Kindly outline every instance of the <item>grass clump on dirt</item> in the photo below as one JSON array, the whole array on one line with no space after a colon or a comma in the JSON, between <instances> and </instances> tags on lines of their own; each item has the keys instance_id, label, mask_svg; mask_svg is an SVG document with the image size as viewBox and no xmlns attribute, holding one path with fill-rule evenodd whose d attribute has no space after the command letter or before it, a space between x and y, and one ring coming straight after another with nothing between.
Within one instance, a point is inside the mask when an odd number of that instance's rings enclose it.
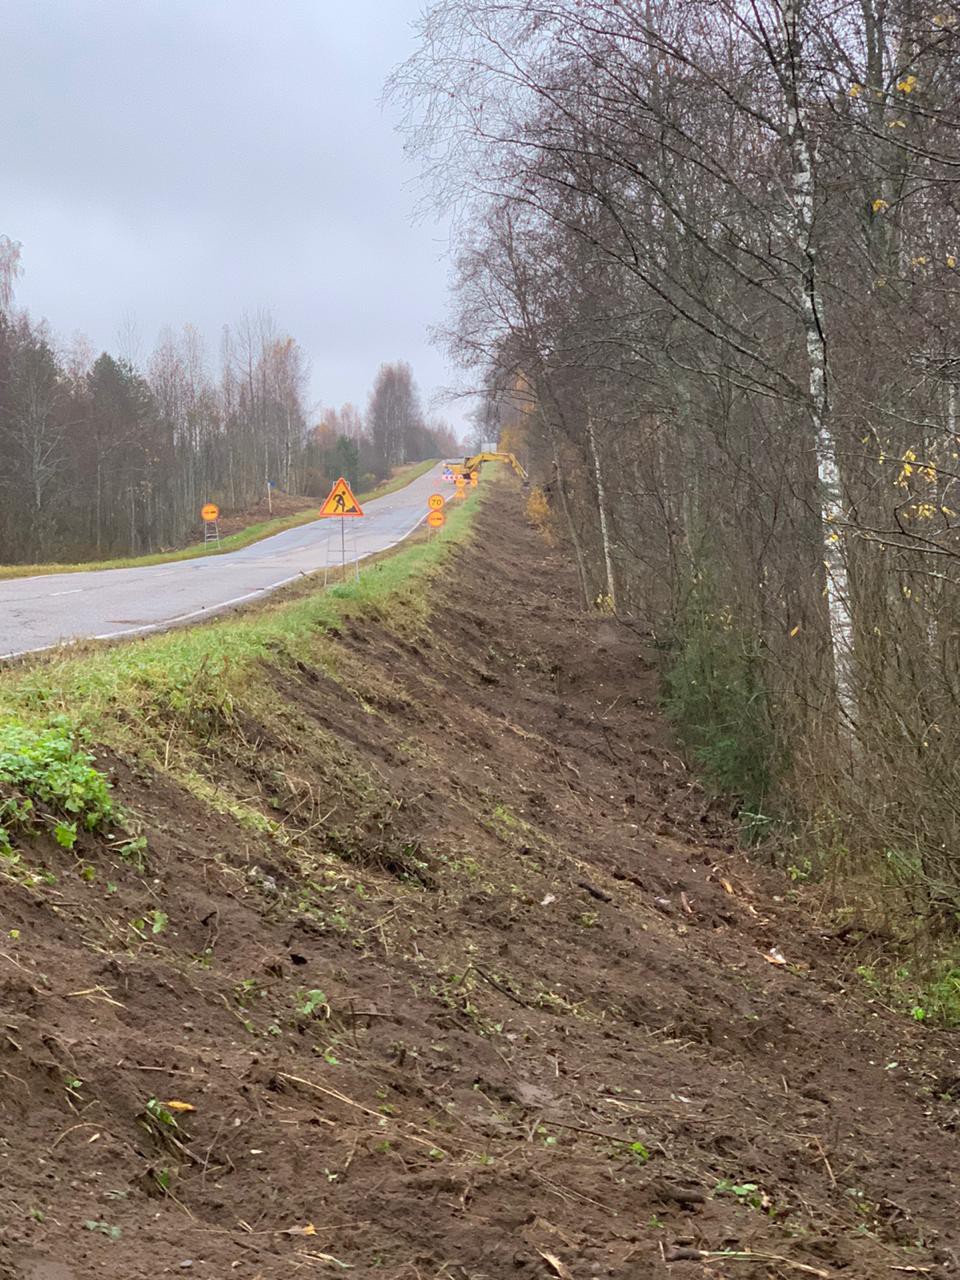
<instances>
[{"instance_id":1,"label":"grass clump on dirt","mask_svg":"<svg viewBox=\"0 0 960 1280\"><path fill-rule=\"evenodd\" d=\"M874 998L883 1004L908 1016L916 1022L933 1024L949 1028L960 1028L960 957L954 948L923 963L868 963L857 966L857 973Z\"/></svg>"},{"instance_id":2,"label":"grass clump on dirt","mask_svg":"<svg viewBox=\"0 0 960 1280\"><path fill-rule=\"evenodd\" d=\"M308 511L257 522L212 544L197 543L177 550L163 551L135 557L119 557L105 560L67 564L46 564L0 565L0 580L7 579L81 572L141 567L220 555L239 550L279 533L316 521L319 501ZM387 496L413 482L436 465L436 458L403 469L396 475L369 491L356 495L360 503Z\"/></svg>"},{"instance_id":3,"label":"grass clump on dirt","mask_svg":"<svg viewBox=\"0 0 960 1280\"><path fill-rule=\"evenodd\" d=\"M17 828L30 830L38 818L51 823L56 842L69 849L76 841L78 825L91 832L100 829L113 818L114 807L106 777L94 766L94 757L77 742L76 734L64 718L59 717L55 723L41 731L13 722L0 727L0 852L11 851L10 833Z\"/></svg>"}]
</instances>

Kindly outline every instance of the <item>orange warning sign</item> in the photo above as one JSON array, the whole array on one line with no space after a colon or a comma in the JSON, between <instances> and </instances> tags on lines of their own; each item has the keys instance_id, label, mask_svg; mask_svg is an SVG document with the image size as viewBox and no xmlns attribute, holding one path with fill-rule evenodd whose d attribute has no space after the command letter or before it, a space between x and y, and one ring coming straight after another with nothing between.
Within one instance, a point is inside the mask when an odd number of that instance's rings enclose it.
<instances>
[{"instance_id":1,"label":"orange warning sign","mask_svg":"<svg viewBox=\"0 0 960 1280\"><path fill-rule=\"evenodd\" d=\"M466 477L461 473L455 474L455 484L457 488L461 488L465 486L466 482Z\"/></svg>"},{"instance_id":2,"label":"orange warning sign","mask_svg":"<svg viewBox=\"0 0 960 1280\"><path fill-rule=\"evenodd\" d=\"M320 518L333 517L363 517L363 512L353 494L347 481L342 476L336 482L321 507L319 514Z\"/></svg>"},{"instance_id":3,"label":"orange warning sign","mask_svg":"<svg viewBox=\"0 0 960 1280\"><path fill-rule=\"evenodd\" d=\"M428 525L434 528L441 528L445 522L445 516L443 511L439 509L433 509L427 517L427 521Z\"/></svg>"},{"instance_id":4,"label":"orange warning sign","mask_svg":"<svg viewBox=\"0 0 960 1280\"><path fill-rule=\"evenodd\" d=\"M471 487L477 487L479 479L479 473L475 471L470 473L470 483Z\"/></svg>"},{"instance_id":5,"label":"orange warning sign","mask_svg":"<svg viewBox=\"0 0 960 1280\"><path fill-rule=\"evenodd\" d=\"M201 517L204 522L209 523L217 521L219 517L219 507L213 503L206 503L201 510Z\"/></svg>"},{"instance_id":6,"label":"orange warning sign","mask_svg":"<svg viewBox=\"0 0 960 1280\"><path fill-rule=\"evenodd\" d=\"M438 493L433 493L428 499L428 506L431 511L437 511L442 509L445 503L444 496Z\"/></svg>"}]
</instances>

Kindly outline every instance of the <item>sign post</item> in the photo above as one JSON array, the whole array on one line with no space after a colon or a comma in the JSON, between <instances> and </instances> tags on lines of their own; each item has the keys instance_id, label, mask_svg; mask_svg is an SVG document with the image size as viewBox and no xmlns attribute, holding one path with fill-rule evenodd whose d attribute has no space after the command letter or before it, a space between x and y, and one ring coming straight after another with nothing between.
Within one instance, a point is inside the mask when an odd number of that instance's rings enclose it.
<instances>
[{"instance_id":1,"label":"sign post","mask_svg":"<svg viewBox=\"0 0 960 1280\"><path fill-rule=\"evenodd\" d=\"M345 518L362 518L364 514L359 504L354 496L346 479L340 477L335 483L321 507L319 514L320 518L340 517L342 574L346 580Z\"/></svg>"},{"instance_id":2,"label":"sign post","mask_svg":"<svg viewBox=\"0 0 960 1280\"><path fill-rule=\"evenodd\" d=\"M445 517L443 509L446 501L443 495L439 493L432 493L428 499L428 504L429 512L427 518L427 524L430 531L438 529L445 523Z\"/></svg>"},{"instance_id":3,"label":"sign post","mask_svg":"<svg viewBox=\"0 0 960 1280\"><path fill-rule=\"evenodd\" d=\"M201 515L204 525L204 547L211 543L220 544L219 523L219 507L213 503L206 503L201 509Z\"/></svg>"}]
</instances>

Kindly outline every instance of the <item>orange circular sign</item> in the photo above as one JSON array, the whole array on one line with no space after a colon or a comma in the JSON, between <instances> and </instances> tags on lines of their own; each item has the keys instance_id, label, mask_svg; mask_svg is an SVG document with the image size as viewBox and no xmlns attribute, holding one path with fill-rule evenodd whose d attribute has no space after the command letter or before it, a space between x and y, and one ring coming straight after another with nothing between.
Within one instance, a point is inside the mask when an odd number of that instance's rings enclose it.
<instances>
[{"instance_id":1,"label":"orange circular sign","mask_svg":"<svg viewBox=\"0 0 960 1280\"><path fill-rule=\"evenodd\" d=\"M442 510L438 509L434 509L429 514L427 518L427 522L431 527L436 528L442 527L445 522L445 516Z\"/></svg>"},{"instance_id":2,"label":"orange circular sign","mask_svg":"<svg viewBox=\"0 0 960 1280\"><path fill-rule=\"evenodd\" d=\"M201 516L204 522L214 522L218 520L220 512L218 506L213 503L206 503L201 510Z\"/></svg>"},{"instance_id":3,"label":"orange circular sign","mask_svg":"<svg viewBox=\"0 0 960 1280\"><path fill-rule=\"evenodd\" d=\"M442 509L445 503L444 497L438 493L433 493L428 499L428 506L431 511L437 511Z\"/></svg>"},{"instance_id":4,"label":"orange circular sign","mask_svg":"<svg viewBox=\"0 0 960 1280\"><path fill-rule=\"evenodd\" d=\"M455 483L458 488L460 488L464 486L466 482L466 478L462 473L458 473L455 477Z\"/></svg>"}]
</instances>

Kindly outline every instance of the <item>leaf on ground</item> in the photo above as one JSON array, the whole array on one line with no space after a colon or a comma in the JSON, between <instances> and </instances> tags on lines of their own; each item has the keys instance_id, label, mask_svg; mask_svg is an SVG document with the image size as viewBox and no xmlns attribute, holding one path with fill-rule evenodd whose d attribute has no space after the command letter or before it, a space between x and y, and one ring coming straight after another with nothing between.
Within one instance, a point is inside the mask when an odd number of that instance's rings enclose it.
<instances>
[{"instance_id":1,"label":"leaf on ground","mask_svg":"<svg viewBox=\"0 0 960 1280\"><path fill-rule=\"evenodd\" d=\"M167 1101L163 1104L170 1111L183 1113L192 1112L196 1110L195 1106L187 1102L175 1099Z\"/></svg>"}]
</instances>

